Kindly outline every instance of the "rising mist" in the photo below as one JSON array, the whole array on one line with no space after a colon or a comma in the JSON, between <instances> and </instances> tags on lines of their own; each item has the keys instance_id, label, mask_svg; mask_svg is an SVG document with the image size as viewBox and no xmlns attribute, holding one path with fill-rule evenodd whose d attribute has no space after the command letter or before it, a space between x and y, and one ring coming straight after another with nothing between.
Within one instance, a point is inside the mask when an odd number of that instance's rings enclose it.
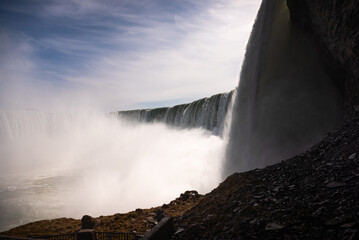
<instances>
[{"instance_id":1,"label":"rising mist","mask_svg":"<svg viewBox=\"0 0 359 240\"><path fill-rule=\"evenodd\" d=\"M1 181L0 216L1 230L34 220L61 217L71 217L78 218L85 214L96 216L128 211L136 209L157 206L170 201L186 190L195 189L204 194L217 186L221 179L220 172L225 141L207 131L199 129L187 130L172 129L162 124L134 124L102 113L60 112L42 112L30 110L0 111L0 137L2 143L0 147Z\"/></svg>"}]
</instances>

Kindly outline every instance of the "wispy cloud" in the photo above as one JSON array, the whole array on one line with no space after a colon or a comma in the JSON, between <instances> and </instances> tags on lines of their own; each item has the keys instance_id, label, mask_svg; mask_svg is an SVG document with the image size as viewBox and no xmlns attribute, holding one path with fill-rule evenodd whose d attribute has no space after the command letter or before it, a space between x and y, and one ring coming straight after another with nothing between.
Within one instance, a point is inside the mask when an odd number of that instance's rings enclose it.
<instances>
[{"instance_id":1,"label":"wispy cloud","mask_svg":"<svg viewBox=\"0 0 359 240\"><path fill-rule=\"evenodd\" d=\"M2 38L7 38L12 42L7 51L12 58L21 59L31 65L31 74L24 74L21 78L32 78L31 84L36 91L34 98L41 96L56 99L95 104L105 110L138 108L146 106L151 102L172 103L178 99L194 99L233 89L238 80L238 75L249 35L260 0L216 1L165 1L161 0L121 1L100 1L70 0L68 1L34 1L33 5L6 4L1 7L8 12L6 23L0 24L3 33ZM32 51L25 54L16 50L20 46L27 46ZM6 64L7 58L2 55L1 70L8 68ZM9 81L10 74L6 74L1 77L1 83ZM28 18L28 22L22 27L21 22ZM11 16L18 16L16 22ZM7 84L0 84L5 88ZM39 94L44 91L48 93Z\"/></svg>"}]
</instances>

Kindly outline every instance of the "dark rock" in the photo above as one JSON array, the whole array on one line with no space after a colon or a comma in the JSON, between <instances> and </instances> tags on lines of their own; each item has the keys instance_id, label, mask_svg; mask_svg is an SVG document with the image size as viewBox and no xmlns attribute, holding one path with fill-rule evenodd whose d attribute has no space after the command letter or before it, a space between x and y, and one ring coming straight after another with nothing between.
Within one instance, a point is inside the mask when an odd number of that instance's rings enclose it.
<instances>
[{"instance_id":1,"label":"dark rock","mask_svg":"<svg viewBox=\"0 0 359 240\"><path fill-rule=\"evenodd\" d=\"M189 198L193 197L195 198L199 196L198 192L193 190L191 191L186 191L186 192L181 194L179 200L184 201L188 200Z\"/></svg>"},{"instance_id":2,"label":"dark rock","mask_svg":"<svg viewBox=\"0 0 359 240\"><path fill-rule=\"evenodd\" d=\"M331 182L327 184L326 187L330 188L334 188L341 187L347 185L344 183L335 182Z\"/></svg>"},{"instance_id":3,"label":"dark rock","mask_svg":"<svg viewBox=\"0 0 359 240\"><path fill-rule=\"evenodd\" d=\"M355 222L351 222L351 223L342 224L341 227L344 228L350 228L354 226L355 225L357 224Z\"/></svg>"},{"instance_id":4,"label":"dark rock","mask_svg":"<svg viewBox=\"0 0 359 240\"><path fill-rule=\"evenodd\" d=\"M165 215L165 211L162 209L157 209L155 212L155 216L157 221L159 222Z\"/></svg>"},{"instance_id":5,"label":"dark rock","mask_svg":"<svg viewBox=\"0 0 359 240\"><path fill-rule=\"evenodd\" d=\"M351 160L355 159L357 154L355 153L351 154L348 158L350 160Z\"/></svg>"},{"instance_id":6,"label":"dark rock","mask_svg":"<svg viewBox=\"0 0 359 240\"><path fill-rule=\"evenodd\" d=\"M180 234L185 231L185 229L184 228L181 228L177 229L177 231L173 234L176 235Z\"/></svg>"},{"instance_id":7,"label":"dark rock","mask_svg":"<svg viewBox=\"0 0 359 240\"><path fill-rule=\"evenodd\" d=\"M81 220L81 229L94 229L97 225L98 224L97 220L88 215L84 215Z\"/></svg>"},{"instance_id":8,"label":"dark rock","mask_svg":"<svg viewBox=\"0 0 359 240\"><path fill-rule=\"evenodd\" d=\"M96 236L94 230L92 229L82 229L84 230L80 230L76 235L77 240L96 240Z\"/></svg>"},{"instance_id":9,"label":"dark rock","mask_svg":"<svg viewBox=\"0 0 359 240\"><path fill-rule=\"evenodd\" d=\"M279 230L284 228L284 226L278 223L270 223L266 225L265 230L269 231L272 230Z\"/></svg>"},{"instance_id":10,"label":"dark rock","mask_svg":"<svg viewBox=\"0 0 359 240\"><path fill-rule=\"evenodd\" d=\"M157 222L153 217L146 217L146 221L154 225L158 223Z\"/></svg>"},{"instance_id":11,"label":"dark rock","mask_svg":"<svg viewBox=\"0 0 359 240\"><path fill-rule=\"evenodd\" d=\"M347 240L355 240L359 239L359 234L357 229L349 229L345 231L345 235L344 239Z\"/></svg>"},{"instance_id":12,"label":"dark rock","mask_svg":"<svg viewBox=\"0 0 359 240\"><path fill-rule=\"evenodd\" d=\"M166 216L154 227L148 232L145 235L142 239L145 240L159 240L170 239L174 232L173 225L173 218L169 216Z\"/></svg>"},{"instance_id":13,"label":"dark rock","mask_svg":"<svg viewBox=\"0 0 359 240\"><path fill-rule=\"evenodd\" d=\"M338 217L335 218L330 220L329 220L325 222L325 225L329 226L336 225L343 223L343 219L342 219Z\"/></svg>"}]
</instances>

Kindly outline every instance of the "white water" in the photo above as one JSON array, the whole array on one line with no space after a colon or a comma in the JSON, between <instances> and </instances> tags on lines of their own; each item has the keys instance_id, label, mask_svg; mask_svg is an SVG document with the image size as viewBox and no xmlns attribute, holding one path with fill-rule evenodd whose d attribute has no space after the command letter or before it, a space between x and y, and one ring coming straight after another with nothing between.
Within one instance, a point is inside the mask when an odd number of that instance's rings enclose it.
<instances>
[{"instance_id":1,"label":"white water","mask_svg":"<svg viewBox=\"0 0 359 240\"><path fill-rule=\"evenodd\" d=\"M183 104L165 108L145 109L118 112L118 116L128 119L146 123L155 122L160 122L165 123L170 126L182 128L203 128L210 131L214 134L222 137L226 137L224 134L224 127L228 110L230 108L233 92L231 92L214 95L208 98L201 99L188 104Z\"/></svg>"},{"instance_id":2,"label":"white water","mask_svg":"<svg viewBox=\"0 0 359 240\"><path fill-rule=\"evenodd\" d=\"M311 36L301 31L291 24L289 11L285 0L263 0L261 7L251 34L242 68L238 90L234 102L229 138L224 169L224 175L226 176L234 172L240 172L277 163L282 160L289 158L304 151L317 142L328 132L335 128L342 120L344 103L341 90L328 70L328 63L330 59L325 59Z\"/></svg>"},{"instance_id":3,"label":"white water","mask_svg":"<svg viewBox=\"0 0 359 240\"><path fill-rule=\"evenodd\" d=\"M170 129L162 124L131 124L113 117L98 113L61 112L49 113L34 111L16 110L16 111L0 111L0 177L0 231L31 221L59 217L70 217L79 218L85 214L97 216L129 211L139 208L154 207L170 201L186 190L194 189L204 194L217 186L221 179L220 175L224 148L224 140L201 129L183 130Z\"/></svg>"}]
</instances>

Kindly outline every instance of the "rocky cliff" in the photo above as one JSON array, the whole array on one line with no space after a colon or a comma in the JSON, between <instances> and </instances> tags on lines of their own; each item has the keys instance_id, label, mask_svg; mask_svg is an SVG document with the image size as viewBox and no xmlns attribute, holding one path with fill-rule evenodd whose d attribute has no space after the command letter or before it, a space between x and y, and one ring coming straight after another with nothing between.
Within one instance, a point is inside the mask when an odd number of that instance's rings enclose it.
<instances>
[{"instance_id":1,"label":"rocky cliff","mask_svg":"<svg viewBox=\"0 0 359 240\"><path fill-rule=\"evenodd\" d=\"M287 4L290 11L292 22L303 31L312 33L318 44L321 48L327 61L330 62L329 67L333 74L336 75L337 83L345 90L346 102L348 112L358 109L359 99L359 16L359 0L287 0Z\"/></svg>"}]
</instances>

